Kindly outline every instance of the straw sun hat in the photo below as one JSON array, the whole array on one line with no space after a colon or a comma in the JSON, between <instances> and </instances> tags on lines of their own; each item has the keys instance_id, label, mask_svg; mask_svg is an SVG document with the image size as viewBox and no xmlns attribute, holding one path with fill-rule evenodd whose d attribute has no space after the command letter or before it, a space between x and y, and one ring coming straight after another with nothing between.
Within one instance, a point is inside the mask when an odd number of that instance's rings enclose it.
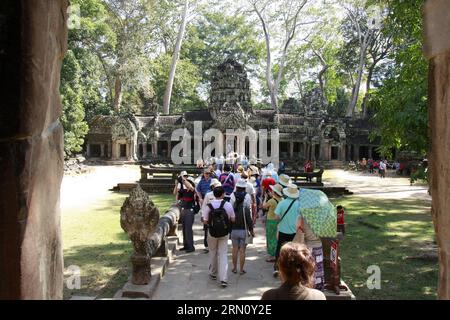
<instances>
[{"instance_id":1,"label":"straw sun hat","mask_svg":"<svg viewBox=\"0 0 450 320\"><path fill-rule=\"evenodd\" d=\"M281 186L286 188L288 185L292 184L292 180L291 179L289 176L285 174L281 174L278 179L279 179L279 183Z\"/></svg>"},{"instance_id":2,"label":"straw sun hat","mask_svg":"<svg viewBox=\"0 0 450 320\"><path fill-rule=\"evenodd\" d=\"M281 198L283 195L283 187L279 184L275 184L277 185L271 185L269 186L273 192L280 196Z\"/></svg>"},{"instance_id":3,"label":"straw sun hat","mask_svg":"<svg viewBox=\"0 0 450 320\"><path fill-rule=\"evenodd\" d=\"M298 187L294 184L290 184L285 188L283 190L283 194L288 197L291 198L298 198L299 196L299 192Z\"/></svg>"}]
</instances>

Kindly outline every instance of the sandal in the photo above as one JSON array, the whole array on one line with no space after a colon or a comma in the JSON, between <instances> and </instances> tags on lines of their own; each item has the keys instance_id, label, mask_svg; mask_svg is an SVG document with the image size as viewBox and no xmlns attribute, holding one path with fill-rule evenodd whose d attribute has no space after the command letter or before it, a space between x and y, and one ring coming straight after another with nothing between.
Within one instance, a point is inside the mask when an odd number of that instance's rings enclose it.
<instances>
[{"instance_id":1,"label":"sandal","mask_svg":"<svg viewBox=\"0 0 450 320\"><path fill-rule=\"evenodd\" d=\"M240 273L240 275L242 275L246 273L246 271L245 270L241 270Z\"/></svg>"},{"instance_id":2,"label":"sandal","mask_svg":"<svg viewBox=\"0 0 450 320\"><path fill-rule=\"evenodd\" d=\"M236 271L238 270L234 269L231 271L236 274L238 272Z\"/></svg>"}]
</instances>

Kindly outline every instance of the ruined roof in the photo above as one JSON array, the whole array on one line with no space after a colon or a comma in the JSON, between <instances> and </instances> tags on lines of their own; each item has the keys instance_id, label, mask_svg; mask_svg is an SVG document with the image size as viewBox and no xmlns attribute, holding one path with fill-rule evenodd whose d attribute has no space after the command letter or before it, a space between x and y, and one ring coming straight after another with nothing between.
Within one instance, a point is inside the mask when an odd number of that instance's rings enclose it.
<instances>
[{"instance_id":1,"label":"ruined roof","mask_svg":"<svg viewBox=\"0 0 450 320\"><path fill-rule=\"evenodd\" d=\"M170 126L181 125L183 116L181 115L160 115L158 119L158 124L161 126Z\"/></svg>"},{"instance_id":2,"label":"ruined roof","mask_svg":"<svg viewBox=\"0 0 450 320\"><path fill-rule=\"evenodd\" d=\"M140 129L144 128L148 126L153 126L155 123L155 116L136 116L137 121L138 119L139 129Z\"/></svg>"},{"instance_id":3,"label":"ruined roof","mask_svg":"<svg viewBox=\"0 0 450 320\"><path fill-rule=\"evenodd\" d=\"M279 121L280 125L287 125L294 126L292 125L302 126L304 123L304 118L296 115L286 114L279 114Z\"/></svg>"}]
</instances>

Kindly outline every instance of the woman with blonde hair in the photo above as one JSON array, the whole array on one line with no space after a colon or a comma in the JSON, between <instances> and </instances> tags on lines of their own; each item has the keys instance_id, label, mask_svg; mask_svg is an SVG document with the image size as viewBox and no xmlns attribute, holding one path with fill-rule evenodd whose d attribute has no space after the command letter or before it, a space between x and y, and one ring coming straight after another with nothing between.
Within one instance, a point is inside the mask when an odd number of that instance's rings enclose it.
<instances>
[{"instance_id":1,"label":"woman with blonde hair","mask_svg":"<svg viewBox=\"0 0 450 320\"><path fill-rule=\"evenodd\" d=\"M314 289L315 279L315 261L309 249L303 244L288 242L282 246L279 255L278 262L278 266L280 277L282 284L279 288L269 290L263 293L262 300L326 300L325 295L321 291Z\"/></svg>"}]
</instances>

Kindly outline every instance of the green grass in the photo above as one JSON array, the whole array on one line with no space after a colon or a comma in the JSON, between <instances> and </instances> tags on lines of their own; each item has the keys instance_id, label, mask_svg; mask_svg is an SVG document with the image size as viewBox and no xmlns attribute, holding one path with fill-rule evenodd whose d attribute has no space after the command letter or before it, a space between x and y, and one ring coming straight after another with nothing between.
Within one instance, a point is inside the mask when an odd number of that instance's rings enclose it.
<instances>
[{"instance_id":1,"label":"green grass","mask_svg":"<svg viewBox=\"0 0 450 320\"><path fill-rule=\"evenodd\" d=\"M346 236L341 245L342 271L341 273L344 280L351 288L357 299L436 299L438 272L438 261L417 260L405 259L409 256L416 256L423 252L419 249L429 246L434 243L434 231L429 209L430 202L406 199L390 200L371 199L356 197L348 197L336 200L332 200L334 204L342 204L346 209ZM378 265L381 270L381 290L369 290L365 284L370 275L366 272L369 265Z\"/></svg>"},{"instance_id":2,"label":"green grass","mask_svg":"<svg viewBox=\"0 0 450 320\"><path fill-rule=\"evenodd\" d=\"M62 230L64 257L64 264L66 268L71 265L79 266L81 270L81 290L69 290L65 285L64 298L68 299L72 295L111 297L126 282L130 272L129 258L133 249L130 241L120 225L120 209L127 195L125 194L109 193L107 197L90 204L81 204L63 211L61 224ZM150 195L159 209L162 216L174 201L173 195Z\"/></svg>"}]
</instances>

